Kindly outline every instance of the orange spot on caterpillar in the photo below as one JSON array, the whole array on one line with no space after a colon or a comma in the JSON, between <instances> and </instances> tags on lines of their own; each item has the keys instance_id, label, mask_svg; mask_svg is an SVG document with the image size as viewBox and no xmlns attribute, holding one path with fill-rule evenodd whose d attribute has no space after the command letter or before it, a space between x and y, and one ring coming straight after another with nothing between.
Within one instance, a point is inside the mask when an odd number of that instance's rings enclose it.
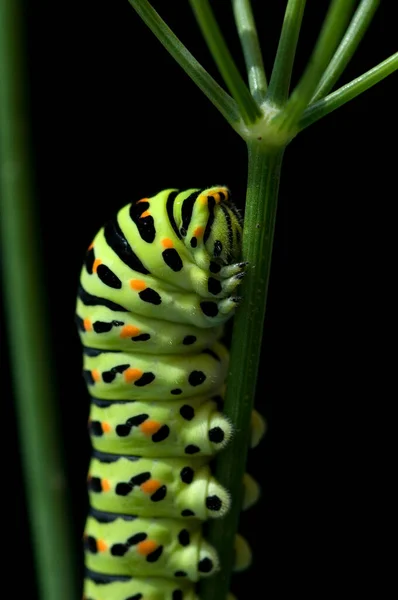
<instances>
[{"instance_id":1,"label":"orange spot on caterpillar","mask_svg":"<svg viewBox=\"0 0 398 600\"><path fill-rule=\"evenodd\" d=\"M141 542L137 545L137 549L138 553L144 556L146 556L154 551L158 547L157 543L151 540L146 540L142 542Z\"/></svg>"},{"instance_id":2,"label":"orange spot on caterpillar","mask_svg":"<svg viewBox=\"0 0 398 600\"><path fill-rule=\"evenodd\" d=\"M108 491L112 488L111 487L109 480L105 479L102 479L101 482L101 487L103 491Z\"/></svg>"},{"instance_id":3,"label":"orange spot on caterpillar","mask_svg":"<svg viewBox=\"0 0 398 600\"><path fill-rule=\"evenodd\" d=\"M227 188L223 187L219 187L218 190L219 191L216 191L211 194L214 198L217 204L218 203L222 201L222 195L224 196L224 200L228 200L229 198L229 192Z\"/></svg>"},{"instance_id":4,"label":"orange spot on caterpillar","mask_svg":"<svg viewBox=\"0 0 398 600\"><path fill-rule=\"evenodd\" d=\"M104 540L99 539L98 541L97 539L97 549L99 552L103 552L107 550L108 547Z\"/></svg>"},{"instance_id":5,"label":"orange spot on caterpillar","mask_svg":"<svg viewBox=\"0 0 398 600\"><path fill-rule=\"evenodd\" d=\"M150 216L150 212L147 210L143 212L140 216L140 218L144 218L148 216Z\"/></svg>"},{"instance_id":6,"label":"orange spot on caterpillar","mask_svg":"<svg viewBox=\"0 0 398 600\"><path fill-rule=\"evenodd\" d=\"M143 372L142 370L134 368L130 368L125 371L124 372L124 378L126 382L133 382L137 380L142 376Z\"/></svg>"},{"instance_id":7,"label":"orange spot on caterpillar","mask_svg":"<svg viewBox=\"0 0 398 600\"><path fill-rule=\"evenodd\" d=\"M202 195L202 196L199 197L199 202L204 206L208 204L208 200L207 196Z\"/></svg>"},{"instance_id":8,"label":"orange spot on caterpillar","mask_svg":"<svg viewBox=\"0 0 398 600\"><path fill-rule=\"evenodd\" d=\"M131 281L130 279L130 286L133 290L140 291L141 291L147 288L147 284L144 281L136 279L132 279Z\"/></svg>"},{"instance_id":9,"label":"orange spot on caterpillar","mask_svg":"<svg viewBox=\"0 0 398 600\"><path fill-rule=\"evenodd\" d=\"M203 234L204 232L204 227L199 226L195 228L193 234L196 238L200 238Z\"/></svg>"},{"instance_id":10,"label":"orange spot on caterpillar","mask_svg":"<svg viewBox=\"0 0 398 600\"><path fill-rule=\"evenodd\" d=\"M106 433L110 432L112 428L111 428L110 424L104 421L101 424L102 431L105 433Z\"/></svg>"},{"instance_id":11,"label":"orange spot on caterpillar","mask_svg":"<svg viewBox=\"0 0 398 600\"><path fill-rule=\"evenodd\" d=\"M153 493L161 487L161 482L155 479L151 479L141 485L140 487L143 492L147 494L151 494Z\"/></svg>"},{"instance_id":12,"label":"orange spot on caterpillar","mask_svg":"<svg viewBox=\"0 0 398 600\"><path fill-rule=\"evenodd\" d=\"M149 199L147 198L143 198L137 201L137 205L138 203L142 203L149 202Z\"/></svg>"},{"instance_id":13,"label":"orange spot on caterpillar","mask_svg":"<svg viewBox=\"0 0 398 600\"><path fill-rule=\"evenodd\" d=\"M97 271L98 266L102 263L102 260L98 258L97 260L96 258L93 264L93 273L96 273Z\"/></svg>"},{"instance_id":14,"label":"orange spot on caterpillar","mask_svg":"<svg viewBox=\"0 0 398 600\"><path fill-rule=\"evenodd\" d=\"M139 426L139 427L142 432L146 435L152 435L157 432L160 428L161 427L161 423L155 420L151 420L149 419L145 421Z\"/></svg>"},{"instance_id":15,"label":"orange spot on caterpillar","mask_svg":"<svg viewBox=\"0 0 398 600\"><path fill-rule=\"evenodd\" d=\"M93 380L97 382L101 380L101 376L99 370L95 369L91 371L91 373Z\"/></svg>"},{"instance_id":16,"label":"orange spot on caterpillar","mask_svg":"<svg viewBox=\"0 0 398 600\"><path fill-rule=\"evenodd\" d=\"M93 242L89 245L88 250L89 252L94 246L94 242Z\"/></svg>"},{"instance_id":17,"label":"orange spot on caterpillar","mask_svg":"<svg viewBox=\"0 0 398 600\"><path fill-rule=\"evenodd\" d=\"M90 319L86 318L85 320L84 318L83 324L85 331L89 331L92 330L92 323Z\"/></svg>"},{"instance_id":18,"label":"orange spot on caterpillar","mask_svg":"<svg viewBox=\"0 0 398 600\"><path fill-rule=\"evenodd\" d=\"M120 337L123 338L133 337L139 334L141 330L137 327L132 325L127 325L122 328L122 329L120 333Z\"/></svg>"},{"instance_id":19,"label":"orange spot on caterpillar","mask_svg":"<svg viewBox=\"0 0 398 600\"><path fill-rule=\"evenodd\" d=\"M174 245L171 239L169 238L163 238L161 242L162 246L165 248L173 248Z\"/></svg>"}]
</instances>

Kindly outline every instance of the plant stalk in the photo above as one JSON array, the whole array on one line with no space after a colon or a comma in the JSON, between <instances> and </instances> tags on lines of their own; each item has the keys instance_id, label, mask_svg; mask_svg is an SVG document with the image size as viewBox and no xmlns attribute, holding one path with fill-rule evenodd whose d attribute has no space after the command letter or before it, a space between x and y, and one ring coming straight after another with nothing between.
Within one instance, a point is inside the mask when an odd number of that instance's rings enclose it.
<instances>
[{"instance_id":1,"label":"plant stalk","mask_svg":"<svg viewBox=\"0 0 398 600\"><path fill-rule=\"evenodd\" d=\"M60 436L56 421L57 399L51 380L52 371L49 346L46 334L45 300L40 269L40 260L37 250L40 229L34 218L32 170L24 82L25 78L22 17L22 3L16 0L1 0L0 5L0 158L1 173L0 183L2 262L4 281L6 320L8 327L19 436L24 473L29 516L41 600L71 600L79 597L70 527L67 520L67 490L60 450Z\"/></svg>"},{"instance_id":2,"label":"plant stalk","mask_svg":"<svg viewBox=\"0 0 398 600\"><path fill-rule=\"evenodd\" d=\"M200 589L200 597L206 600L216 600L225 599L228 593L234 550L234 539L239 523L243 488L242 482L246 467L247 453L249 446L251 413L253 408L261 347L276 217L280 174L284 148L271 152L257 142L248 142L248 181L243 242L243 259L249 262L247 274L242 289L243 300L235 316L224 411L231 421L235 431L232 441L215 460L215 477L231 492L232 505L228 514L221 519L209 524L207 538L217 549L222 567L220 573L208 580L203 580Z\"/></svg>"}]
</instances>

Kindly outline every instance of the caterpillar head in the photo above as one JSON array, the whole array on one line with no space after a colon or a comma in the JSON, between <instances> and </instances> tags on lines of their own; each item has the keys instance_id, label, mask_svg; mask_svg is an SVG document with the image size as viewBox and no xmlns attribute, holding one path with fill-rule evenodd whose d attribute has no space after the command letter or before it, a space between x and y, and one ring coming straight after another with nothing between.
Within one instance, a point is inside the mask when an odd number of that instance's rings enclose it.
<instances>
[{"instance_id":1,"label":"caterpillar head","mask_svg":"<svg viewBox=\"0 0 398 600\"><path fill-rule=\"evenodd\" d=\"M227 265L239 260L241 252L242 228L242 219L237 209L230 200L230 193L227 187L216 186L203 190L196 190L185 199L182 205L181 217L182 225L181 232L184 237L185 244L193 254L196 262L200 264L204 262L204 256L207 256L207 260L214 261L222 265ZM189 226L184 228L184 222Z\"/></svg>"}]
</instances>

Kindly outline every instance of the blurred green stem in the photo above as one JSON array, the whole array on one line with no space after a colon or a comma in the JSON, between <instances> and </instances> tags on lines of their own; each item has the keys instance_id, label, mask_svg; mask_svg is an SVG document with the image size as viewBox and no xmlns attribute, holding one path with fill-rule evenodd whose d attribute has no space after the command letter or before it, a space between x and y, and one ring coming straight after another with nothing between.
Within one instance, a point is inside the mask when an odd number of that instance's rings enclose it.
<instances>
[{"instance_id":1,"label":"blurred green stem","mask_svg":"<svg viewBox=\"0 0 398 600\"><path fill-rule=\"evenodd\" d=\"M28 506L41 600L73 600L79 598L66 501L66 484L60 456L61 440L56 423L57 401L51 382L52 370L46 328L49 319L44 313L45 300L40 269L40 259L36 251L40 228L35 221L32 184L32 178L24 82L25 77L21 2L17 0L0 0L0 103L1 233L6 315L11 353L13 379Z\"/></svg>"}]
</instances>

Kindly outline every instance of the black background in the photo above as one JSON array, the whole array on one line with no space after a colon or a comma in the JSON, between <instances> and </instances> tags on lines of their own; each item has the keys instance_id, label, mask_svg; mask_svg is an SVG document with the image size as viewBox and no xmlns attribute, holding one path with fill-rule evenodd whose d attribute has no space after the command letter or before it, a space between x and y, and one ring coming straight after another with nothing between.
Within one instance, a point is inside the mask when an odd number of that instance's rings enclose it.
<instances>
[{"instance_id":1,"label":"black background","mask_svg":"<svg viewBox=\"0 0 398 600\"><path fill-rule=\"evenodd\" d=\"M288 586L301 591L316 589L322 572L332 570L322 581L323 590L335 586L335 575L353 571L349 550L359 541L366 547L369 532L378 528L369 523L368 494L378 477L374 454L376 433L383 429L392 394L383 389L384 375L391 365L386 345L391 329L388 310L390 273L393 266L393 205L396 162L396 77L392 76L297 136L285 153L270 289L256 405L267 418L270 428L264 443L250 455L249 469L264 487L261 503L242 518L241 528L254 550L254 565L248 573L234 577L234 590L241 600L249 597L246 590L263 590L269 598L280 598ZM89 454L86 427L88 400L81 374L81 352L74 326L75 293L84 252L99 227L118 209L136 197L149 196L166 187L199 187L221 183L231 187L235 203L243 209L247 166L245 145L171 58L125 0L58 3L26 0L25 17L37 207L55 374L59 385L58 401L73 514L71 521L78 555L86 510L85 479ZM6 534L11 564L25 573L17 588L34 600L34 573L22 481L6 344L2 344L3 401L7 448L5 480L12 490L12 530ZM396 51L396 35L391 2L384 2L340 83L347 83ZM188 49L221 82L187 2L152 2ZM269 76L284 13L285 2L252 1ZM307 2L292 83L296 84L308 59L329 2ZM226 38L243 73L243 64L229 2L212 2ZM389 486L380 480L378 489L387 496ZM330 560L330 544L339 548Z\"/></svg>"}]
</instances>

